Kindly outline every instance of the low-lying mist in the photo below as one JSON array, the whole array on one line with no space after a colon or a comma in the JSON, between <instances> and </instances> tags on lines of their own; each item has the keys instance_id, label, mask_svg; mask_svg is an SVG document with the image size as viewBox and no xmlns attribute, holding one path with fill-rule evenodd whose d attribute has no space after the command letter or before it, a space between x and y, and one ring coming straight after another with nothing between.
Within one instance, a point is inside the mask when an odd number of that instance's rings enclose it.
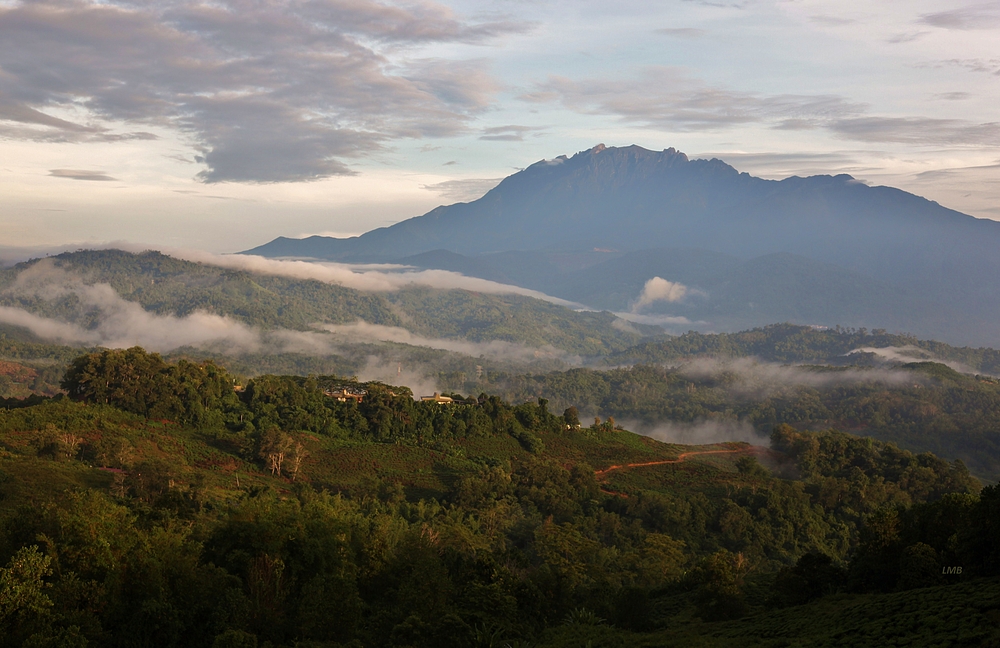
<instances>
[{"instance_id":1,"label":"low-lying mist","mask_svg":"<svg viewBox=\"0 0 1000 648\"><path fill-rule=\"evenodd\" d=\"M923 380L911 372L900 370L872 368L839 368L802 365L785 365L766 362L753 358L718 359L714 358L698 358L672 368L682 375L697 380L712 380L729 391L743 396L764 397L784 390L802 387L823 388L841 384L850 384L864 382L891 385L914 384Z\"/></svg>"},{"instance_id":2,"label":"low-lying mist","mask_svg":"<svg viewBox=\"0 0 1000 648\"><path fill-rule=\"evenodd\" d=\"M852 350L848 355L859 353L869 353L889 361L904 363L923 362L934 362L942 364L962 373L973 374L978 372L974 369L958 361L943 359L932 354L921 348L911 345L894 347L865 347Z\"/></svg>"},{"instance_id":3,"label":"low-lying mist","mask_svg":"<svg viewBox=\"0 0 1000 648\"><path fill-rule=\"evenodd\" d=\"M160 315L147 311L139 304L125 300L108 284L86 284L78 277L55 266L51 260L45 259L21 272L11 287L5 292L6 296L30 302L41 302L70 315L62 319L41 316L22 308L10 306L0 307L0 322L23 327L42 339L70 345L102 346L110 348L120 348L138 345L153 351L168 351L184 346L217 345L235 351L259 348L259 335L244 324L230 318L197 310L185 316ZM93 322L92 326L83 326L77 322Z\"/></svg>"},{"instance_id":4,"label":"low-lying mist","mask_svg":"<svg viewBox=\"0 0 1000 648\"><path fill-rule=\"evenodd\" d=\"M531 347L522 344L498 340L479 342L458 339L430 338L416 334L404 328L373 324L359 321L352 324L342 325L323 324L316 327L332 334L335 338L356 342L382 341L454 352L476 358L483 357L501 361L520 362L529 362L537 360L559 360L571 366L579 366L582 362L581 358L551 346L539 347Z\"/></svg>"},{"instance_id":5,"label":"low-lying mist","mask_svg":"<svg viewBox=\"0 0 1000 648\"><path fill-rule=\"evenodd\" d=\"M529 289L464 275L453 271L418 269L409 266L389 264L345 264L332 262L272 259L253 255L218 255L200 251L164 248L163 253L184 260L254 273L286 277L296 279L310 279L339 285L363 291L384 292L395 291L414 286L421 286L445 290L464 290L492 294L508 294L525 296L572 308L583 308L582 305Z\"/></svg>"},{"instance_id":6,"label":"low-lying mist","mask_svg":"<svg viewBox=\"0 0 1000 648\"><path fill-rule=\"evenodd\" d=\"M663 442L687 445L702 445L729 442L745 442L755 445L768 445L768 435L760 433L745 421L725 420L704 420L690 423L666 421L653 423L637 421L619 421L625 429Z\"/></svg>"},{"instance_id":7,"label":"low-lying mist","mask_svg":"<svg viewBox=\"0 0 1000 648\"><path fill-rule=\"evenodd\" d=\"M80 277L57 266L54 260L44 259L23 270L1 296L9 305L0 306L0 323L21 327L45 341L73 346L117 348L141 346L151 351L166 353L179 350L208 352L212 357L264 356L286 354L319 357L348 357L347 364L356 367L358 377L406 385L416 393L438 391L436 375L442 368L442 357L451 354L516 370L531 366L560 367L580 365L581 359L553 347L536 348L505 341L472 342L460 339L432 338L414 333L404 328L371 324L361 321L345 325L317 324L314 330L262 329L229 317L198 310L185 315L157 314L121 297L108 283L88 284ZM414 359L427 354L419 349L434 351L429 358Z\"/></svg>"}]
</instances>

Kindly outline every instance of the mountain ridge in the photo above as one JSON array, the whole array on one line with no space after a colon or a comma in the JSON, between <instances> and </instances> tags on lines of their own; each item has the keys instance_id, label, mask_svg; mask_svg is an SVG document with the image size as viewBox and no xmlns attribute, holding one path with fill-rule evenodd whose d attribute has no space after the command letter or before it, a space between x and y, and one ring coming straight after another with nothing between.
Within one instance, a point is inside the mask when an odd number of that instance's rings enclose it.
<instances>
[{"instance_id":1,"label":"mountain ridge","mask_svg":"<svg viewBox=\"0 0 1000 648\"><path fill-rule=\"evenodd\" d=\"M474 241L482 232L468 233L483 224L508 226L528 223L541 230L568 223L585 224L586 213L560 214L556 211L539 212L553 197L565 202L567 190L580 191L577 202L586 205L611 237L624 221L630 226L647 225L654 228L641 230L641 247L651 247L648 240L660 233L655 228L664 225L663 208L682 222L681 208L690 208L701 216L723 217L734 227L747 221L760 225L764 209L776 206L766 202L779 199L787 210L770 215L771 224L791 225L802 224L794 202L804 192L828 212L833 196L855 208L860 192L878 207L893 200L910 209L907 225L917 216L948 219L949 225L987 223L986 229L994 228L994 221L984 221L944 207L932 201L891 187L870 187L846 174L802 177L792 176L779 181L756 178L717 159L693 160L672 148L657 153L637 146L610 148L601 145L575 155L539 161L508 177L478 200L434 208L425 214L351 238L308 237L308 256L338 260L388 260L443 248L466 255L520 249L544 249L554 247L545 241L517 238L517 246L503 246L504 237L495 237L487 244ZM735 228L721 239L717 231L704 245L689 241L686 247L697 247L734 254L724 248L742 232ZM657 213L644 203L648 197L639 194L652 188L663 194L671 190L670 202ZM623 197L613 223L601 209L602 202ZM777 245L749 251L742 240L737 256L748 257L779 250ZM245 252L275 256L269 243ZM866 225L861 211L847 213L859 225ZM296 247L299 239L277 238L283 245ZM634 242L624 246L620 237L609 246L634 249ZM697 191L683 185L693 180L702 182ZM633 198L609 195L626 188ZM729 183L729 191L715 192L718 183ZM738 203L746 205L742 212L728 212ZM581 249L588 249L600 241L589 240ZM573 249L571 240L559 244L564 249ZM736 196L729 195L734 188L745 192ZM507 218L501 223L492 223L499 217ZM1000 225L994 229L1000 237Z\"/></svg>"},{"instance_id":2,"label":"mountain ridge","mask_svg":"<svg viewBox=\"0 0 1000 648\"><path fill-rule=\"evenodd\" d=\"M970 216L897 188L868 185L846 174L762 180L716 159L692 159L677 150L650 151L635 145L621 148L598 146L578 154L539 161L508 177L477 201L437 207L426 214L349 239L278 239L246 252L266 256L296 256L347 262L395 262L447 269L539 290L598 308L624 309L644 282L655 277L687 284L677 263L669 276L660 269L669 265L652 259L628 269L605 266L612 273L590 281L601 290L586 290L585 273L575 275L553 265L557 256L576 254L583 263L599 264L599 249L625 257L652 249L693 249L746 263L773 254L792 254L816 264L806 272L811 282L797 285L803 297L831 300L822 320L793 319L796 323L882 327L941 338L954 343L1000 345L1000 223ZM747 315L744 308L726 311L720 301L707 310L714 314L707 330L731 330L789 319L790 310L784 307ZM715 299L707 272L687 292ZM680 317L697 310L696 304L679 300L667 310ZM758 282L778 285L787 280L776 263L774 275L758 274ZM873 304L856 318L857 303ZM882 301L887 291L899 297ZM858 293L843 290L852 282Z\"/></svg>"}]
</instances>

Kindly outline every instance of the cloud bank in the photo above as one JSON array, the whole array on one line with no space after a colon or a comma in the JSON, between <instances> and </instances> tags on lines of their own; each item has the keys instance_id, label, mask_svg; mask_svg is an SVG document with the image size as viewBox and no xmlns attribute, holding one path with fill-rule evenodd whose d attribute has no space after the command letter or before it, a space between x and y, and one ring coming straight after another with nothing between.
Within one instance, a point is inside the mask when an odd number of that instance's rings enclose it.
<instances>
[{"instance_id":1,"label":"cloud bank","mask_svg":"<svg viewBox=\"0 0 1000 648\"><path fill-rule=\"evenodd\" d=\"M578 356L570 356L560 350L550 346L538 348L500 340L477 342L455 339L430 338L413 333L403 328L372 324L360 321L353 324L345 325L322 324L317 327L332 334L335 338L350 342L368 342L375 341L390 342L453 352L474 357L485 357L498 360L522 362L538 360L558 359L570 364L579 365L583 361Z\"/></svg>"},{"instance_id":2,"label":"cloud bank","mask_svg":"<svg viewBox=\"0 0 1000 648\"><path fill-rule=\"evenodd\" d=\"M530 103L556 103L581 114L614 116L623 122L671 132L688 132L725 129L758 123L779 130L826 130L838 139L916 145L1000 147L1000 123L912 116L903 117L870 115L868 104L850 101L838 95L779 94L769 95L714 86L689 76L678 68L654 66L631 78L593 78L573 79L553 75L519 98ZM962 21L969 16L960 13Z\"/></svg>"},{"instance_id":3,"label":"cloud bank","mask_svg":"<svg viewBox=\"0 0 1000 648\"><path fill-rule=\"evenodd\" d=\"M468 202L479 199L499 184L504 178L471 178L451 180L429 185L422 185L423 189L440 194L443 199L456 202Z\"/></svg>"},{"instance_id":4,"label":"cloud bank","mask_svg":"<svg viewBox=\"0 0 1000 648\"><path fill-rule=\"evenodd\" d=\"M582 359L550 346L539 348L499 340L483 342L426 337L402 328L372 324L361 321L346 325L317 324L313 331L261 330L229 317L198 311L182 316L149 312L137 303L125 300L108 284L87 284L81 278L58 267L53 259L44 259L25 269L2 295L8 303L24 305L43 312L57 309L62 318L46 317L19 306L0 306L0 323L26 328L41 339L65 344L122 348L138 345L153 351L166 352L187 346L234 353L298 353L310 355L338 355L346 353L350 345L387 342L451 352L478 358L514 362L557 361L573 365L581 365Z\"/></svg>"},{"instance_id":5,"label":"cloud bank","mask_svg":"<svg viewBox=\"0 0 1000 648\"><path fill-rule=\"evenodd\" d=\"M419 46L485 42L527 29L527 24L507 19L470 22L435 0L404 2L304 0L292 3L180 0L168 2L135 3L127 0L45 0L0 4L0 137L41 142L112 142L158 138L164 128L189 140L197 161L205 167L196 177L205 182L297 182L352 172L344 161L376 151L394 139L450 136L465 130L468 121L488 108L498 87L482 60L448 61L406 55Z\"/></svg>"},{"instance_id":6,"label":"cloud bank","mask_svg":"<svg viewBox=\"0 0 1000 648\"><path fill-rule=\"evenodd\" d=\"M976 370L958 361L948 360L939 358L916 346L907 345L899 347L865 347L852 350L847 355L855 353L870 353L888 360L905 363L922 362L934 362L943 364L961 373L972 374L978 373Z\"/></svg>"},{"instance_id":7,"label":"cloud bank","mask_svg":"<svg viewBox=\"0 0 1000 648\"><path fill-rule=\"evenodd\" d=\"M542 300L570 308L583 308L579 304L547 295L541 292L443 270L414 270L406 266L386 264L360 265L273 259L251 255L217 255L200 251L163 248L164 253L189 261L255 273L301 279L308 279L331 283L363 291L387 292L417 286L448 290L456 289L493 294L508 294L524 296Z\"/></svg>"},{"instance_id":8,"label":"cloud bank","mask_svg":"<svg viewBox=\"0 0 1000 648\"><path fill-rule=\"evenodd\" d=\"M819 370L806 366L784 365L759 361L753 358L718 359L712 358L699 358L676 367L680 374L698 380L718 380L723 387L731 392L747 396L762 397L788 389L796 389L802 387L822 388L842 384L865 383L879 383L889 385L911 384L923 380L910 372L878 369L851 369Z\"/></svg>"},{"instance_id":9,"label":"cloud bank","mask_svg":"<svg viewBox=\"0 0 1000 648\"><path fill-rule=\"evenodd\" d=\"M21 273L7 294L14 297L35 298L48 302L61 301L75 304L75 319L79 321L93 321L94 325L90 327L39 316L18 307L0 307L0 322L26 328L41 338L62 343L122 348L138 345L153 351L168 351L184 346L216 345L233 350L254 350L260 346L259 335L244 324L230 318L199 311L184 316L160 315L148 312L138 304L122 299L109 284L85 284L77 277L57 268L51 260L42 260Z\"/></svg>"}]
</instances>

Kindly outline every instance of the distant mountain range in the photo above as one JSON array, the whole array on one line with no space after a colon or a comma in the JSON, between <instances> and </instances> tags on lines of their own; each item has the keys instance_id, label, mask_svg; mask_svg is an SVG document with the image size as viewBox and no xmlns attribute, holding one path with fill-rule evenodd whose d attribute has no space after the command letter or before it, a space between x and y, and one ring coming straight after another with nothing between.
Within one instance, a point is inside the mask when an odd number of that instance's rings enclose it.
<instances>
[{"instance_id":1,"label":"distant mountain range","mask_svg":"<svg viewBox=\"0 0 1000 648\"><path fill-rule=\"evenodd\" d=\"M634 320L674 322L681 329L732 330L780 321L821 325L863 326L909 332L958 344L999 345L1000 337L1000 223L975 218L898 189L868 186L847 175L765 180L742 173L720 160L693 160L673 149L656 152L637 147L607 148L601 145L573 156L540 161L506 179L479 200L437 208L423 215L352 238L280 238L246 252L271 257L304 257L347 262L398 262L424 268L439 268L531 288L600 309L632 312ZM682 286L659 299L638 301L646 282L655 277Z\"/></svg>"}]
</instances>

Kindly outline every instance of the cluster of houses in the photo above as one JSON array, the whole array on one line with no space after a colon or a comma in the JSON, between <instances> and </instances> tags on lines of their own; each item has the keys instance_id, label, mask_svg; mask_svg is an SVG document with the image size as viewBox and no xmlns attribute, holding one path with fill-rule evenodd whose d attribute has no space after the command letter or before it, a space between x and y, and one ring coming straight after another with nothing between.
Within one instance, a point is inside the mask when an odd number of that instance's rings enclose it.
<instances>
[{"instance_id":1,"label":"cluster of houses","mask_svg":"<svg viewBox=\"0 0 1000 648\"><path fill-rule=\"evenodd\" d=\"M367 390L361 388L350 386L334 386L323 391L324 395L342 402L352 401L360 404L368 394ZM467 400L462 399L458 399L435 392L432 396L423 396L419 399L423 402L431 402L443 405L480 405L479 399L471 398ZM389 395L396 396L391 391Z\"/></svg>"},{"instance_id":2,"label":"cluster of houses","mask_svg":"<svg viewBox=\"0 0 1000 648\"><path fill-rule=\"evenodd\" d=\"M355 387L347 386L339 386L327 389L323 392L325 396L333 398L341 402L353 401L359 403L363 401L364 397L368 394L367 390Z\"/></svg>"},{"instance_id":3,"label":"cluster of houses","mask_svg":"<svg viewBox=\"0 0 1000 648\"><path fill-rule=\"evenodd\" d=\"M432 402L444 405L448 404L467 405L480 405L479 400L471 397L467 400L459 399L455 399L451 397L442 395L436 392L431 396L422 396L420 400L423 402Z\"/></svg>"}]
</instances>

